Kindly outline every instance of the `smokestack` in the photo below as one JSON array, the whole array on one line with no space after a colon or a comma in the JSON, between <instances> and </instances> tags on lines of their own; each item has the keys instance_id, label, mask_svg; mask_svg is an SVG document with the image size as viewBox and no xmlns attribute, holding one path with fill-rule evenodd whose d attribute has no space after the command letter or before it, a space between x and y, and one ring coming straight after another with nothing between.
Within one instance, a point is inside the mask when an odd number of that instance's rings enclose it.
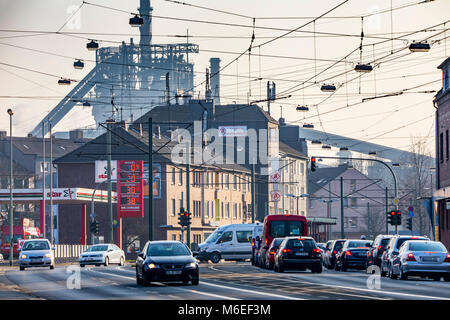
<instances>
[{"instance_id":1,"label":"smokestack","mask_svg":"<svg viewBox=\"0 0 450 320\"><path fill-rule=\"evenodd\" d=\"M210 67L211 73L210 77L212 93L215 104L220 105L220 62L220 58L211 58L210 61Z\"/></svg>"},{"instance_id":2,"label":"smokestack","mask_svg":"<svg viewBox=\"0 0 450 320\"><path fill-rule=\"evenodd\" d=\"M152 6L151 8L150 0L140 0L140 4L139 13L141 17L144 21L143 25L139 27L140 31L140 46L144 49L150 50L149 46L151 45L152 39L152 19L151 15L153 10Z\"/></svg>"},{"instance_id":3,"label":"smokestack","mask_svg":"<svg viewBox=\"0 0 450 320\"><path fill-rule=\"evenodd\" d=\"M211 98L212 92L210 86L210 77L209 70L210 69L206 68L206 81L205 96L205 100L209 101Z\"/></svg>"}]
</instances>

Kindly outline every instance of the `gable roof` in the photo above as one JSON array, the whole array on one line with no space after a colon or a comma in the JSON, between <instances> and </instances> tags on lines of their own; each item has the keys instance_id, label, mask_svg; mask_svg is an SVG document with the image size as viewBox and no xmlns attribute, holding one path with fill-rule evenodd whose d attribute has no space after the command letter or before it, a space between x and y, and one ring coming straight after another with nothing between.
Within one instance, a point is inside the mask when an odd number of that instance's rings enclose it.
<instances>
[{"instance_id":1,"label":"gable roof","mask_svg":"<svg viewBox=\"0 0 450 320\"><path fill-rule=\"evenodd\" d=\"M308 159L308 157L299 151L298 151L290 146L280 141L279 142L279 150L283 153L287 154L289 156L298 157L296 158L304 159Z\"/></svg>"},{"instance_id":2,"label":"gable roof","mask_svg":"<svg viewBox=\"0 0 450 320\"><path fill-rule=\"evenodd\" d=\"M308 171L308 193L313 194L336 178L343 174L346 170L350 169L348 165L341 165L337 167L317 168L315 172Z\"/></svg>"}]
</instances>

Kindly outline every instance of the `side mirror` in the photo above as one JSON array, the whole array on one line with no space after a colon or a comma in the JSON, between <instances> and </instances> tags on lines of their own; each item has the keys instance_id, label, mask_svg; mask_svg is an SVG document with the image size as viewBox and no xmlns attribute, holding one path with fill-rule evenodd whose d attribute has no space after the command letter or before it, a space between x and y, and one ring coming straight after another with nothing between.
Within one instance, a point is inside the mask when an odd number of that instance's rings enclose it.
<instances>
[{"instance_id":1,"label":"side mirror","mask_svg":"<svg viewBox=\"0 0 450 320\"><path fill-rule=\"evenodd\" d=\"M144 253L142 252L138 252L137 256L143 259L144 257Z\"/></svg>"},{"instance_id":2,"label":"side mirror","mask_svg":"<svg viewBox=\"0 0 450 320\"><path fill-rule=\"evenodd\" d=\"M193 257L198 257L199 254L198 251L193 251L192 253Z\"/></svg>"}]
</instances>

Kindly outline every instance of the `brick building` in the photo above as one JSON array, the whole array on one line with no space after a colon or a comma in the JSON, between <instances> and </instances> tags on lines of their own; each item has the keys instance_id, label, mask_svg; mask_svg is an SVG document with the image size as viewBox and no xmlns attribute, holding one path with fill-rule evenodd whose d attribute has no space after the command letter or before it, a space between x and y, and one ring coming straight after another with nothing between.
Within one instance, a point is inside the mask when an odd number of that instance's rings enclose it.
<instances>
[{"instance_id":1,"label":"brick building","mask_svg":"<svg viewBox=\"0 0 450 320\"><path fill-rule=\"evenodd\" d=\"M445 244L447 248L450 248L450 157L449 147L450 113L450 56L438 68L442 70L443 75L442 88L435 97L434 101L434 105L436 109L436 171L437 169L436 190L433 195L437 201L437 210L435 218L437 218L438 222L437 238Z\"/></svg>"}]
</instances>

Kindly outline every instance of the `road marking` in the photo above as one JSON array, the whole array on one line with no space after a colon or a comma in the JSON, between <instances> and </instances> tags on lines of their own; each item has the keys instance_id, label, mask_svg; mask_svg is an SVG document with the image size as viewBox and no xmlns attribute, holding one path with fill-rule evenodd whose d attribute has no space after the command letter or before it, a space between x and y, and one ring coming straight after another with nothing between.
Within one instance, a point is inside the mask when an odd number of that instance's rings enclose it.
<instances>
[{"instance_id":1,"label":"road marking","mask_svg":"<svg viewBox=\"0 0 450 320\"><path fill-rule=\"evenodd\" d=\"M175 289L184 291L192 293L196 293L202 295L210 296L211 297L218 298L226 300L241 300L237 298L220 295L204 292L198 291L191 289L182 288L165 285L164 283L158 283L160 282L156 283L160 286L168 287L171 288L175 288ZM112 273L108 273L96 270L95 272L114 276L124 278L131 279L135 280L135 277L125 276L119 275ZM204 284L203 282L200 283Z\"/></svg>"},{"instance_id":2,"label":"road marking","mask_svg":"<svg viewBox=\"0 0 450 320\"><path fill-rule=\"evenodd\" d=\"M256 294L273 297L291 300L305 300L305 299L286 296L277 294L268 293L252 290L240 288L225 286L201 281L202 284L216 287L234 290L243 292L248 293Z\"/></svg>"}]
</instances>

